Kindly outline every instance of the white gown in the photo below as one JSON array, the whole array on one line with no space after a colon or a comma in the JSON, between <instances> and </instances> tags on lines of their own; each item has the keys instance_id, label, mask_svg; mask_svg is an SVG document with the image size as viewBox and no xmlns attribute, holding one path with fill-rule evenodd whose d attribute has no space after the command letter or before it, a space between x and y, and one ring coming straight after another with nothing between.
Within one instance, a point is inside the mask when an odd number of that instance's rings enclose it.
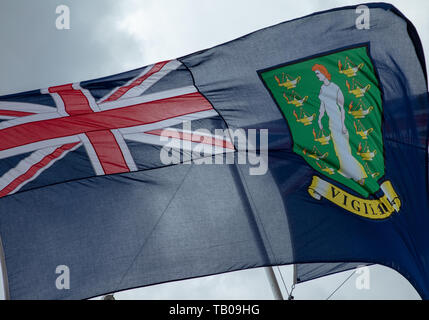
<instances>
[{"instance_id":1,"label":"white gown","mask_svg":"<svg viewBox=\"0 0 429 320\"><path fill-rule=\"evenodd\" d=\"M342 95L341 89L334 83L330 81L329 85L322 84L319 96L320 101L324 104L326 112L329 118L329 128L331 132L331 139L333 143L337 157L338 156L340 168L337 172L348 178L358 181L368 177L363 167L354 157L351 152L351 148L349 142L349 134L344 134L342 131L341 113L340 108L337 103L337 99L338 95Z\"/></svg>"}]
</instances>

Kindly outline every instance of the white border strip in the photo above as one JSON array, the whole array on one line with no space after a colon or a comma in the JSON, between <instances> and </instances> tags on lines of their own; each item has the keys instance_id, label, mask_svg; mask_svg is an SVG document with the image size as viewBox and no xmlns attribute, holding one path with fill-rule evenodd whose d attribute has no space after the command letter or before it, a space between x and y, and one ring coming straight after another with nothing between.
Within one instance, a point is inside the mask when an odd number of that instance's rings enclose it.
<instances>
[{"instance_id":1,"label":"white border strip","mask_svg":"<svg viewBox=\"0 0 429 320\"><path fill-rule=\"evenodd\" d=\"M90 107L93 112L99 112L100 110L99 106L98 105L93 97L89 91L90 90L84 89L80 86L80 83L74 83L72 86L72 88L76 90L81 91L88 101Z\"/></svg>"},{"instance_id":2,"label":"white border strip","mask_svg":"<svg viewBox=\"0 0 429 320\"><path fill-rule=\"evenodd\" d=\"M56 112L56 108L54 107L50 107L43 105L34 104L28 103L10 102L0 101L0 110L18 111L20 112L41 113L49 113Z\"/></svg>"},{"instance_id":3,"label":"white border strip","mask_svg":"<svg viewBox=\"0 0 429 320\"><path fill-rule=\"evenodd\" d=\"M137 167L135 163L127 145L122 135L119 131L118 129L113 129L111 131L115 138L119 146L123 156L125 160L130 171L137 171Z\"/></svg>"},{"instance_id":4,"label":"white border strip","mask_svg":"<svg viewBox=\"0 0 429 320\"><path fill-rule=\"evenodd\" d=\"M49 94L52 98L54 101L56 105L56 109L57 113L61 116L66 116L69 114L65 111L65 107L63 101L58 93L51 93L49 92L49 88L45 88L40 90L42 94Z\"/></svg>"},{"instance_id":5,"label":"white border strip","mask_svg":"<svg viewBox=\"0 0 429 320\"><path fill-rule=\"evenodd\" d=\"M78 136L80 140L83 143L86 150L88 156L96 174L97 175L103 175L105 174L104 169L103 169L99 159L90 141L86 135L87 134L79 134Z\"/></svg>"}]
</instances>

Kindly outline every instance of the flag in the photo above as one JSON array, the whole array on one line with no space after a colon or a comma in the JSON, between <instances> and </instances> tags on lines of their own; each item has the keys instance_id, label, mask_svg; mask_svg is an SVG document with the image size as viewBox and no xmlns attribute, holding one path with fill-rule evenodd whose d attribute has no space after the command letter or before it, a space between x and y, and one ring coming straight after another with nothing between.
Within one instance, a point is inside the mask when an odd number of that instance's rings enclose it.
<instances>
[{"instance_id":1,"label":"flag","mask_svg":"<svg viewBox=\"0 0 429 320\"><path fill-rule=\"evenodd\" d=\"M356 264L383 264L396 270L409 280L423 298L429 298L429 222L427 156L429 100L423 50L414 27L396 8L387 4L367 4L369 24L362 27L356 6L334 9L276 25L206 50L109 77L0 97L0 234L7 295L12 299L83 299L117 291L165 282L270 265L298 264L298 276L302 269L302 281L349 268ZM319 263L314 271L306 268L312 263Z\"/></svg>"}]
</instances>

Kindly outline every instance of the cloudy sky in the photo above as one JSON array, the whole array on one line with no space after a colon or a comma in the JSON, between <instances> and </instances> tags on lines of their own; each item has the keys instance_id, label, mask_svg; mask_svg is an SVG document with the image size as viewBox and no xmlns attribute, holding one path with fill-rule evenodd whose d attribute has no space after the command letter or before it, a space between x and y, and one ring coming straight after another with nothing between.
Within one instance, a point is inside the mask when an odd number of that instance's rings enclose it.
<instances>
[{"instance_id":1,"label":"cloudy sky","mask_svg":"<svg viewBox=\"0 0 429 320\"><path fill-rule=\"evenodd\" d=\"M358 4L354 1L338 0L311 1L279 0L130 0L119 1L111 0L0 0L0 95L101 77L141 67L155 62L178 57L231 40L258 29L315 12L341 6ZM273 299L264 269L249 270L154 286L122 292L115 295L117 299ZM331 299L419 299L418 294L406 280L396 272L382 266L372 266L370 270L370 290L358 290L355 285L355 274ZM429 2L424 0L391 0L416 26L424 46L425 52L429 53ZM351 272L350 271L298 285L294 290L295 299L326 299ZM67 5L70 9L70 30L57 30L55 26L56 10L58 5ZM292 280L292 268L287 266L280 268L289 290ZM0 299L4 295L0 289Z\"/></svg>"}]
</instances>

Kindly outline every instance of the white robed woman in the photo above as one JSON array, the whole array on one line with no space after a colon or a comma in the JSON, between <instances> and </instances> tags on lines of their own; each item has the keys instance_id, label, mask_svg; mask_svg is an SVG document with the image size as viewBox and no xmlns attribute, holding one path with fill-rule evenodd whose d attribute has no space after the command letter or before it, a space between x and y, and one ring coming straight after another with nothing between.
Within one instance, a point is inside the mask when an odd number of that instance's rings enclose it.
<instances>
[{"instance_id":1,"label":"white robed woman","mask_svg":"<svg viewBox=\"0 0 429 320\"><path fill-rule=\"evenodd\" d=\"M326 113L329 119L329 127L331 134L331 139L337 156L339 160L339 169L336 171L347 178L353 179L361 185L363 185L367 175L363 167L352 154L349 142L349 134L345 122L344 96L339 86L331 81L331 76L326 67L319 64L315 64L312 69L315 73L318 79L323 83L321 87L319 97L320 101L320 105L318 123L321 130L323 130L322 119Z\"/></svg>"}]
</instances>

